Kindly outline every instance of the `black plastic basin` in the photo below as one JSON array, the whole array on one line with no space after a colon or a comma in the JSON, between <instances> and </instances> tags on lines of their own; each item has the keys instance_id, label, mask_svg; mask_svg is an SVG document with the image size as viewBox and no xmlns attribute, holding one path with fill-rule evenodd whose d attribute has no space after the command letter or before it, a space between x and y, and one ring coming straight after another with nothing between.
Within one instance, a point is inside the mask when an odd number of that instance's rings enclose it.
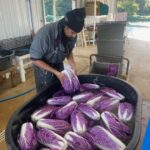
<instances>
[{"instance_id":1,"label":"black plastic basin","mask_svg":"<svg viewBox=\"0 0 150 150\"><path fill-rule=\"evenodd\" d=\"M113 88L125 96L127 102L129 102L134 106L135 110L135 112L131 127L132 129L132 135L131 139L128 143L126 150L136 150L136 147L140 138L141 128L141 114L142 102L142 98L138 91L130 84L120 79L113 77L92 74L90 75L82 75L78 76L81 83L96 83L102 86L112 87ZM62 88L59 82L56 82L50 87L39 94L25 104L13 114L8 123L6 130L6 140L8 147L8 149L13 150L18 150L17 141L17 136L20 130L21 125L25 122L30 121L30 116L34 110L38 109L38 107L40 107L46 103L46 100L52 96L54 92L55 92Z\"/></svg>"},{"instance_id":2,"label":"black plastic basin","mask_svg":"<svg viewBox=\"0 0 150 150\"><path fill-rule=\"evenodd\" d=\"M14 51L6 50L4 50L0 49L0 71L5 70L11 67L12 65L12 60L14 56Z\"/></svg>"}]
</instances>

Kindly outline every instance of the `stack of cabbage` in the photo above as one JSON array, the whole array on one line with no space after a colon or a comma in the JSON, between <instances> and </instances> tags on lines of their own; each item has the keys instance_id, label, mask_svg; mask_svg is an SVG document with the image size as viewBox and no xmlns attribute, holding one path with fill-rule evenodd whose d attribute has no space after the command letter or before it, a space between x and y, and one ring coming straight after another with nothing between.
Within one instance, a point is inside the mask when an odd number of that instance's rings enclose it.
<instances>
[{"instance_id":1,"label":"stack of cabbage","mask_svg":"<svg viewBox=\"0 0 150 150\"><path fill-rule=\"evenodd\" d=\"M130 140L131 136L131 131L129 125L127 125L131 120L133 116L133 106L127 102L124 96L113 89L112 88L104 87L103 88L96 84L86 83L80 84L78 79L73 72L67 73L68 78L64 85L63 84L63 89L55 93L52 98L48 99L46 104L34 112L31 116L32 122L27 122L22 124L20 132L18 138L18 144L21 150L33 150L37 149L44 150L122 150L126 148L125 142Z\"/></svg>"}]
</instances>

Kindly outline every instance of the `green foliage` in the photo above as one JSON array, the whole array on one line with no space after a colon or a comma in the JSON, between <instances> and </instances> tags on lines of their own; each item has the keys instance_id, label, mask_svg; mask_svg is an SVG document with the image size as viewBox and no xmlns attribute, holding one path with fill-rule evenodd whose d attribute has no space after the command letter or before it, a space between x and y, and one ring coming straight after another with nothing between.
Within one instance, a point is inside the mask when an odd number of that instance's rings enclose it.
<instances>
[{"instance_id":1,"label":"green foliage","mask_svg":"<svg viewBox=\"0 0 150 150\"><path fill-rule=\"evenodd\" d=\"M150 1L149 3L145 3L144 12L142 12L146 15L150 15Z\"/></svg>"},{"instance_id":2,"label":"green foliage","mask_svg":"<svg viewBox=\"0 0 150 150\"><path fill-rule=\"evenodd\" d=\"M131 15L135 15L139 9L139 5L135 2L132 0L118 0L117 6L118 10L118 12L127 12L129 16Z\"/></svg>"},{"instance_id":3,"label":"green foliage","mask_svg":"<svg viewBox=\"0 0 150 150\"><path fill-rule=\"evenodd\" d=\"M132 16L128 16L128 21L133 22L145 21L144 22L146 21L149 22L150 20L150 16L142 16L138 15L134 15Z\"/></svg>"},{"instance_id":4,"label":"green foliage","mask_svg":"<svg viewBox=\"0 0 150 150\"><path fill-rule=\"evenodd\" d=\"M147 1L146 3L146 0L133 0L135 1L131 0L117 0L117 6L118 12L127 12L128 14L128 21L150 21L150 2Z\"/></svg>"},{"instance_id":5,"label":"green foliage","mask_svg":"<svg viewBox=\"0 0 150 150\"><path fill-rule=\"evenodd\" d=\"M144 8L146 1L147 0L135 0L138 4L139 5L139 9L137 13L139 15L144 15L144 9L146 8Z\"/></svg>"},{"instance_id":6,"label":"green foliage","mask_svg":"<svg viewBox=\"0 0 150 150\"><path fill-rule=\"evenodd\" d=\"M56 0L56 20L58 20L64 16L67 11L71 10L72 6L72 1L70 0ZM45 7L45 11L46 21L48 22L52 22L53 20L53 0L44 0Z\"/></svg>"},{"instance_id":7,"label":"green foliage","mask_svg":"<svg viewBox=\"0 0 150 150\"><path fill-rule=\"evenodd\" d=\"M56 3L56 8L57 16L64 16L67 11L71 10L72 5L72 1L70 0L57 0Z\"/></svg>"},{"instance_id":8,"label":"green foliage","mask_svg":"<svg viewBox=\"0 0 150 150\"><path fill-rule=\"evenodd\" d=\"M52 16L53 12L53 5L52 1L54 0L44 0L44 4L46 5L44 5L45 9L45 13L46 21L48 22L52 22L53 20L53 14Z\"/></svg>"}]
</instances>

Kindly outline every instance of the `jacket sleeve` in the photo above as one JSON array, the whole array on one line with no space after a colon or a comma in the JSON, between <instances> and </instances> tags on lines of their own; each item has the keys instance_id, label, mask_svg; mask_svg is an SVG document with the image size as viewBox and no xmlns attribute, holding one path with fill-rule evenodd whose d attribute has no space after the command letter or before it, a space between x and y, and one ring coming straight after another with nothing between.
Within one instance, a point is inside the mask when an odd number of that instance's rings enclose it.
<instances>
[{"instance_id":1,"label":"jacket sleeve","mask_svg":"<svg viewBox=\"0 0 150 150\"><path fill-rule=\"evenodd\" d=\"M46 34L41 36L40 36L37 34L34 38L30 48L30 55L31 59L42 59L46 54L46 53L48 50L49 41L48 38Z\"/></svg>"}]
</instances>

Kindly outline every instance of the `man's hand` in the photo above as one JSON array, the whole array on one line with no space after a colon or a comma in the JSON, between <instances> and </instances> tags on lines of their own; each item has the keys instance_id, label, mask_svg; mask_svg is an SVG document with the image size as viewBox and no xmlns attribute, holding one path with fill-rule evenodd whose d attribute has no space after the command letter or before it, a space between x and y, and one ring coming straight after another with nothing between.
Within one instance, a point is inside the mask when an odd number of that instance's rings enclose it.
<instances>
[{"instance_id":1,"label":"man's hand","mask_svg":"<svg viewBox=\"0 0 150 150\"><path fill-rule=\"evenodd\" d=\"M60 72L58 72L55 74L63 86L64 81L66 77L66 75Z\"/></svg>"},{"instance_id":2,"label":"man's hand","mask_svg":"<svg viewBox=\"0 0 150 150\"><path fill-rule=\"evenodd\" d=\"M52 73L56 75L56 76L60 81L62 85L65 78L65 75L62 73L58 71L49 65L44 62L45 61L40 60L37 60L33 61L33 64L37 65L39 67Z\"/></svg>"}]
</instances>

